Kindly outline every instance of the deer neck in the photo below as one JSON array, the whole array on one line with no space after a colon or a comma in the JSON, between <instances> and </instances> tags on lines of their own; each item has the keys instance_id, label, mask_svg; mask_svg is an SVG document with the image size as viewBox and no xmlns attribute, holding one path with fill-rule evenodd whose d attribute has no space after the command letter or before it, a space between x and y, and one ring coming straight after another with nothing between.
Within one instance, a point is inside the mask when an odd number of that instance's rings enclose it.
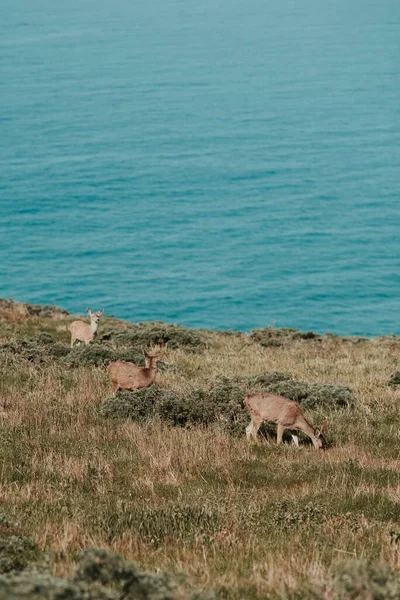
<instances>
[{"instance_id":1,"label":"deer neck","mask_svg":"<svg viewBox=\"0 0 400 600\"><path fill-rule=\"evenodd\" d=\"M302 421L301 426L298 428L300 429L306 434L310 437L313 442L314 445L316 445L316 440L314 427L304 418Z\"/></svg>"},{"instance_id":2,"label":"deer neck","mask_svg":"<svg viewBox=\"0 0 400 600\"><path fill-rule=\"evenodd\" d=\"M93 320L91 320L90 327L92 334L95 334L98 328L98 322L96 322Z\"/></svg>"},{"instance_id":3,"label":"deer neck","mask_svg":"<svg viewBox=\"0 0 400 600\"><path fill-rule=\"evenodd\" d=\"M148 365L150 366L144 368L144 372L146 373L147 378L151 381L153 381L155 379L156 371L156 366L152 364Z\"/></svg>"}]
</instances>

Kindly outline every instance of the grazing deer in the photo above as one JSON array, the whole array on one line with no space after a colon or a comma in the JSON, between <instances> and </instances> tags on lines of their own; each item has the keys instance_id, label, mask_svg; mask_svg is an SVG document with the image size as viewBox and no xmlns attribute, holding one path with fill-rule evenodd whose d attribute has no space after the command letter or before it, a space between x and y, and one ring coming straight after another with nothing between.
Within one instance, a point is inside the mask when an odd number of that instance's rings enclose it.
<instances>
[{"instance_id":1,"label":"grazing deer","mask_svg":"<svg viewBox=\"0 0 400 600\"><path fill-rule=\"evenodd\" d=\"M324 436L327 426L326 419L320 429L315 428L307 421L299 404L284 397L270 393L259 392L246 395L244 400L244 404L251 417L251 422L246 428L246 435L249 440L252 436L256 440L258 430L262 422L273 423L277 423L277 444L281 443L283 434L285 429L302 431L310 437L316 449L321 449L324 445ZM298 435L292 434L293 443L298 446Z\"/></svg>"},{"instance_id":2,"label":"grazing deer","mask_svg":"<svg viewBox=\"0 0 400 600\"><path fill-rule=\"evenodd\" d=\"M106 367L112 381L114 394L118 389L137 390L148 387L154 382L156 374L156 361L164 355L161 353L150 355L143 349L143 353L145 357L145 367L139 367L129 362L119 360L111 363Z\"/></svg>"},{"instance_id":3,"label":"grazing deer","mask_svg":"<svg viewBox=\"0 0 400 600\"><path fill-rule=\"evenodd\" d=\"M70 324L69 328L71 332L71 349L76 340L84 342L87 346L93 339L97 330L100 317L104 311L104 309L95 313L92 312L90 308L87 308L87 311L90 317L90 325L80 320L74 321Z\"/></svg>"}]
</instances>

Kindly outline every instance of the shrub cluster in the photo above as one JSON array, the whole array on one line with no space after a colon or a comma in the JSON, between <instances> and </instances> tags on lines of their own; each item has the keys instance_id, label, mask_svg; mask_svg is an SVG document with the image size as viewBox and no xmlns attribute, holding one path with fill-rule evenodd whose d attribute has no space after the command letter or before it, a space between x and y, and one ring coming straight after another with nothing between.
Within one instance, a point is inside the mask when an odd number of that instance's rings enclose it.
<instances>
[{"instance_id":1,"label":"shrub cluster","mask_svg":"<svg viewBox=\"0 0 400 600\"><path fill-rule=\"evenodd\" d=\"M335 576L328 591L328 597L334 600L360 600L364 599L373 600L397 600L400 596L400 575L394 572L387 566L383 564L369 563L363 560L352 560L342 564L337 568Z\"/></svg>"},{"instance_id":2,"label":"shrub cluster","mask_svg":"<svg viewBox=\"0 0 400 600\"><path fill-rule=\"evenodd\" d=\"M17 302L16 302L11 299L0 299L0 308L12 311L16 311L24 314L28 316L47 317L57 318L64 317L69 315L68 311L60 308L54 305L41 305Z\"/></svg>"},{"instance_id":3,"label":"shrub cluster","mask_svg":"<svg viewBox=\"0 0 400 600\"><path fill-rule=\"evenodd\" d=\"M342 386L315 384L294 381L288 374L274 372L261 374L248 378L237 378L233 380L226 377L218 377L208 389L199 388L185 394L174 392L156 385L137 391L119 391L115 396L105 399L100 406L100 413L107 418L128 418L139 421L156 416L169 423L176 426L207 425L214 422L220 422L227 431L242 433L249 416L243 406L244 394L250 391L265 391L284 395L290 399L300 402L308 408L324 407L337 408L352 406L354 402L351 390Z\"/></svg>"},{"instance_id":4,"label":"shrub cluster","mask_svg":"<svg viewBox=\"0 0 400 600\"><path fill-rule=\"evenodd\" d=\"M197 389L185 395L155 385L138 391L120 391L113 397L105 399L100 406L100 414L109 418L129 418L139 422L155 416L172 425L177 426L206 425L217 421L221 422L228 431L243 430L243 425L248 419L243 408L243 388L223 377L217 379L209 390Z\"/></svg>"},{"instance_id":5,"label":"shrub cluster","mask_svg":"<svg viewBox=\"0 0 400 600\"><path fill-rule=\"evenodd\" d=\"M141 348L168 344L168 348L175 349L181 348L187 351L197 352L201 352L206 348L207 344L205 336L198 331L181 326L159 322L145 322L130 325L130 327L123 330L117 328L106 331L98 337L101 340L109 340L119 347L137 347Z\"/></svg>"},{"instance_id":6,"label":"shrub cluster","mask_svg":"<svg viewBox=\"0 0 400 600\"><path fill-rule=\"evenodd\" d=\"M305 409L313 409L321 407L329 408L333 409L337 408L354 407L355 401L351 389L347 386L301 382L290 380L286 380L269 385L266 391L283 396L300 403Z\"/></svg>"},{"instance_id":7,"label":"shrub cluster","mask_svg":"<svg viewBox=\"0 0 400 600\"><path fill-rule=\"evenodd\" d=\"M18 571L22 571L33 564L37 567L45 561L45 556L31 539L25 537L19 529L13 524L8 521L4 515L0 517L0 574Z\"/></svg>"},{"instance_id":8,"label":"shrub cluster","mask_svg":"<svg viewBox=\"0 0 400 600\"><path fill-rule=\"evenodd\" d=\"M0 356L4 362L22 362L26 361L36 364L56 362L73 367L84 366L98 366L107 364L112 361L121 360L132 362L140 366L144 365L142 350L154 346L167 344L172 349L181 348L186 351L201 352L206 348L206 337L197 331L180 326L154 322L133 324L127 327L116 327L97 336L94 341L88 345L76 343L72 349L65 343L59 341L49 333L43 332L34 337L21 337L0 345ZM39 307L44 310L50 307ZM27 305L33 311L32 305ZM7 301L2 301L8 306Z\"/></svg>"},{"instance_id":9,"label":"shrub cluster","mask_svg":"<svg viewBox=\"0 0 400 600\"><path fill-rule=\"evenodd\" d=\"M70 351L69 347L55 340L50 334L45 333L41 333L35 338L20 338L11 342L0 344L0 355L5 359L8 357L15 361L21 360L40 364L52 361L58 361L67 355Z\"/></svg>"},{"instance_id":10,"label":"shrub cluster","mask_svg":"<svg viewBox=\"0 0 400 600\"><path fill-rule=\"evenodd\" d=\"M294 340L315 340L319 341L322 339L322 335L310 331L304 332L291 328L283 328L267 327L265 328L255 329L250 332L250 338L254 341L265 347L277 347L282 346Z\"/></svg>"},{"instance_id":11,"label":"shrub cluster","mask_svg":"<svg viewBox=\"0 0 400 600\"><path fill-rule=\"evenodd\" d=\"M101 366L117 360L122 360L132 362L138 365L144 365L144 359L142 351L138 348L114 348L108 344L94 342L88 345L82 344L76 345L62 358L61 362L71 367L88 366Z\"/></svg>"},{"instance_id":12,"label":"shrub cluster","mask_svg":"<svg viewBox=\"0 0 400 600\"><path fill-rule=\"evenodd\" d=\"M58 363L67 365L71 367L88 366L100 366L116 360L124 360L132 362L139 365L144 364L144 360L142 352L140 348L116 348L106 343L100 344L95 342L88 345L82 344L76 344L73 348L54 339L50 334L42 332L35 338L20 338L14 341L0 345L0 355L6 363L7 358L14 362L27 361L36 364L51 363Z\"/></svg>"},{"instance_id":13,"label":"shrub cluster","mask_svg":"<svg viewBox=\"0 0 400 600\"><path fill-rule=\"evenodd\" d=\"M156 574L143 572L139 570L136 564L119 556L110 554L102 550L93 549L83 552L74 575L70 580L66 580L54 577L48 573L33 570L15 571L0 576L0 600L61 600L143 600L196 600L214 600L214 595L208 592L204 593L183 594L182 587L185 578L173 576L165 573Z\"/></svg>"},{"instance_id":14,"label":"shrub cluster","mask_svg":"<svg viewBox=\"0 0 400 600\"><path fill-rule=\"evenodd\" d=\"M390 378L388 384L389 385L393 387L400 385L400 371L397 371L393 373Z\"/></svg>"}]
</instances>

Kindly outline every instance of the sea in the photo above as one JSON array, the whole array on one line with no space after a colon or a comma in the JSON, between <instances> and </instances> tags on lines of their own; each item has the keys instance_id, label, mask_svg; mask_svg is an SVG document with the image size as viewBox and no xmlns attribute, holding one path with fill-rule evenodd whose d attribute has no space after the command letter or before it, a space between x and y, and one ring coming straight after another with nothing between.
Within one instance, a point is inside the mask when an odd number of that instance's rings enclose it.
<instances>
[{"instance_id":1,"label":"sea","mask_svg":"<svg viewBox=\"0 0 400 600\"><path fill-rule=\"evenodd\" d=\"M0 296L33 303L55 304L80 314L88 307L133 321L158 320L201 328L242 330L270 326L370 336L400 332L400 1L393 0L2 0L0 4Z\"/></svg>"}]
</instances>

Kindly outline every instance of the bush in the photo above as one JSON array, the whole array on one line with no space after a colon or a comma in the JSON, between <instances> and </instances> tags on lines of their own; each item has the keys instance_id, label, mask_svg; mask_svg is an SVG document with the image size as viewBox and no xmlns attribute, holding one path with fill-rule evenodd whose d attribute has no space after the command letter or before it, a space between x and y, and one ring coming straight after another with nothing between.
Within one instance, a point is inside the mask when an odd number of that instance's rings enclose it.
<instances>
[{"instance_id":1,"label":"bush","mask_svg":"<svg viewBox=\"0 0 400 600\"><path fill-rule=\"evenodd\" d=\"M17 302L16 302L11 299L0 299L0 308L18 312L30 316L58 318L68 316L69 312L54 305L41 305Z\"/></svg>"},{"instance_id":2,"label":"bush","mask_svg":"<svg viewBox=\"0 0 400 600\"><path fill-rule=\"evenodd\" d=\"M357 560L352 560L342 564L338 567L332 583L329 597L333 600L398 600L400 597L400 575L390 570L389 567L383 564L370 564L365 561Z\"/></svg>"},{"instance_id":3,"label":"bush","mask_svg":"<svg viewBox=\"0 0 400 600\"><path fill-rule=\"evenodd\" d=\"M34 564L37 566L45 561L45 555L39 549L33 541L22 535L21 531L14 524L9 523L4 515L0 519L0 573L7 573L15 571L21 571Z\"/></svg>"},{"instance_id":4,"label":"bush","mask_svg":"<svg viewBox=\"0 0 400 600\"><path fill-rule=\"evenodd\" d=\"M117 598L122 598L128 600L145 599L164 600L173 600L177 584L172 577L167 574L159 574L141 573L135 564L117 555L111 555L106 551L94 549L85 551L82 555L73 582L91 585L95 583L111 589L117 592Z\"/></svg>"},{"instance_id":5,"label":"bush","mask_svg":"<svg viewBox=\"0 0 400 600\"><path fill-rule=\"evenodd\" d=\"M140 348L118 349L107 344L100 344L95 342L88 345L82 344L75 344L72 349L68 346L57 341L49 333L41 333L35 338L21 338L15 341L0 345L0 353L5 359L8 357L14 361L27 361L36 364L40 364L54 362L67 365L71 367L88 366L101 366L117 360L123 360L144 366L144 359L143 354Z\"/></svg>"},{"instance_id":6,"label":"bush","mask_svg":"<svg viewBox=\"0 0 400 600\"><path fill-rule=\"evenodd\" d=\"M157 414L157 404L162 398L171 396L172 401L175 401L175 396L167 390L154 385L136 392L124 391L118 391L116 395L108 398L101 403L99 410L101 415L108 418L123 419L129 418L141 422Z\"/></svg>"},{"instance_id":7,"label":"bush","mask_svg":"<svg viewBox=\"0 0 400 600\"><path fill-rule=\"evenodd\" d=\"M47 573L41 573L34 571L28 571L0 576L0 600L179 600L196 600L213 600L214 596L210 593L199 593L191 595L183 594L182 589L183 577L175 577L166 573L155 574L139 571L136 564L117 555L112 555L103 550L92 549L84 551L81 556L76 572L71 580L65 580L54 577Z\"/></svg>"},{"instance_id":8,"label":"bush","mask_svg":"<svg viewBox=\"0 0 400 600\"><path fill-rule=\"evenodd\" d=\"M56 578L47 573L26 572L13 574L6 577L0 577L0 600L117 600L117 595L99 595L85 594L79 587L68 581Z\"/></svg>"},{"instance_id":9,"label":"bush","mask_svg":"<svg viewBox=\"0 0 400 600\"><path fill-rule=\"evenodd\" d=\"M139 348L147 348L157 345L164 345L168 343L168 347L172 349L176 349L180 348L188 351L201 352L206 348L206 341L203 335L197 331L181 326L159 322L147 322L145 323L137 323L124 330L116 329L104 332L100 337L101 340L110 340L119 347L133 346Z\"/></svg>"},{"instance_id":10,"label":"bush","mask_svg":"<svg viewBox=\"0 0 400 600\"><path fill-rule=\"evenodd\" d=\"M276 347L285 345L296 339L313 340L322 341L322 335L310 331L306 332L302 332L292 328L284 328L266 327L268 328L255 329L250 332L250 338L254 341L265 347L276 346Z\"/></svg>"},{"instance_id":11,"label":"bush","mask_svg":"<svg viewBox=\"0 0 400 600\"><path fill-rule=\"evenodd\" d=\"M101 366L117 360L122 360L145 366L143 354L140 349L134 348L129 350L125 349L115 349L106 344L100 344L95 342L88 345L82 344L74 346L63 358L61 362L73 367L86 366Z\"/></svg>"},{"instance_id":12,"label":"bush","mask_svg":"<svg viewBox=\"0 0 400 600\"><path fill-rule=\"evenodd\" d=\"M287 373L277 372L266 372L245 378L241 378L238 380L246 383L252 389L258 389L268 391L268 389L271 385L285 381L293 381L291 375Z\"/></svg>"},{"instance_id":13,"label":"bush","mask_svg":"<svg viewBox=\"0 0 400 600\"><path fill-rule=\"evenodd\" d=\"M244 394L252 390L263 391L284 395L290 399L297 401L308 408L324 407L337 408L353 406L354 400L350 389L340 386L306 383L293 381L287 373L264 373L248 378L238 378L231 380L226 377L218 377L208 389L197 388L184 395L155 385L138 391L120 391L113 397L105 399L98 409L103 416L111 418L130 418L138 422L156 416L166 422L176 426L208 425L218 421L228 432L242 434L249 419L248 414L243 405Z\"/></svg>"},{"instance_id":14,"label":"bush","mask_svg":"<svg viewBox=\"0 0 400 600\"><path fill-rule=\"evenodd\" d=\"M337 408L354 407L355 401L351 389L347 387L338 385L297 382L293 380L288 380L269 385L266 390L272 393L284 396L299 403L306 409L311 409L323 407L330 408Z\"/></svg>"},{"instance_id":15,"label":"bush","mask_svg":"<svg viewBox=\"0 0 400 600\"><path fill-rule=\"evenodd\" d=\"M389 386L395 387L398 385L400 385L400 371L395 371L391 376L388 383Z\"/></svg>"},{"instance_id":16,"label":"bush","mask_svg":"<svg viewBox=\"0 0 400 600\"><path fill-rule=\"evenodd\" d=\"M243 408L243 388L232 383L226 378L218 378L210 390L197 389L185 395L176 393L156 385L137 391L118 391L116 395L104 400L99 409L101 415L111 418L129 418L139 422L151 417L158 416L167 423L177 426L207 425L219 419L227 430L242 429L242 424L248 419Z\"/></svg>"},{"instance_id":17,"label":"bush","mask_svg":"<svg viewBox=\"0 0 400 600\"><path fill-rule=\"evenodd\" d=\"M7 356L14 360L21 360L40 364L60 359L67 355L70 350L68 346L56 341L48 333L42 333L36 338L21 338L15 341L0 345L0 355Z\"/></svg>"}]
</instances>

